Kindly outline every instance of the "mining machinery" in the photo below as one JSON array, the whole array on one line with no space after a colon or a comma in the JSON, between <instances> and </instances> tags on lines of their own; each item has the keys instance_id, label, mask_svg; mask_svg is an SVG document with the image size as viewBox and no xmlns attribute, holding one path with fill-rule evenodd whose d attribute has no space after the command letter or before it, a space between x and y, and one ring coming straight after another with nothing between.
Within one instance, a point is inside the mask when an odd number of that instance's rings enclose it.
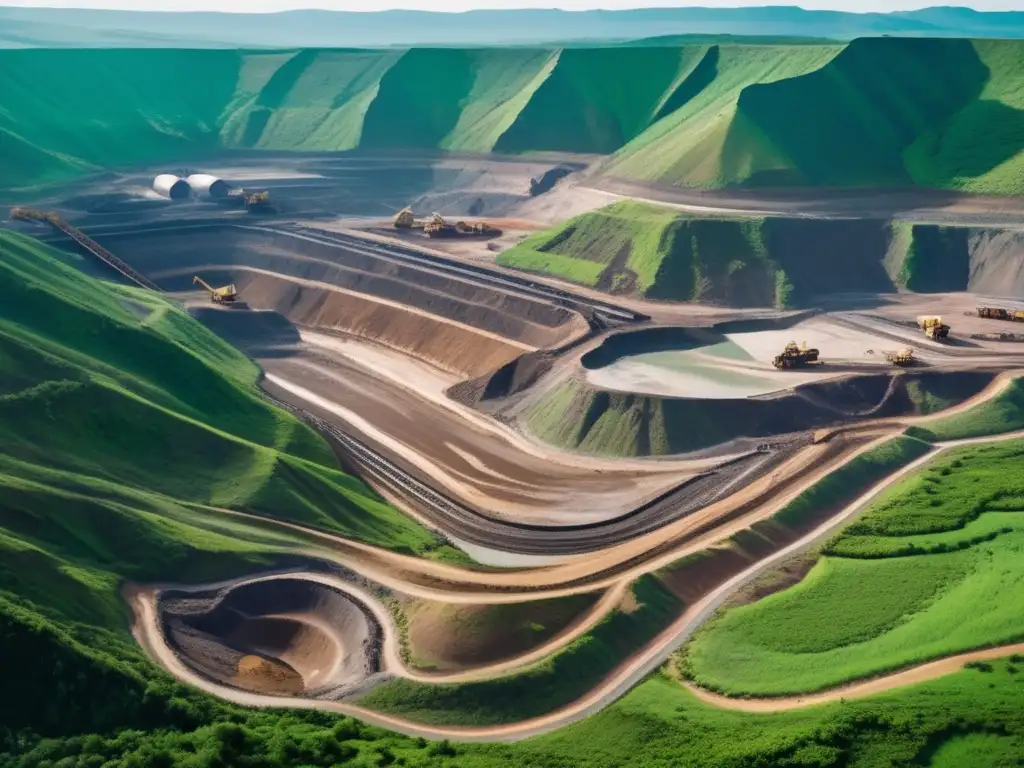
<instances>
[{"instance_id":1,"label":"mining machinery","mask_svg":"<svg viewBox=\"0 0 1024 768\"><path fill-rule=\"evenodd\" d=\"M398 212L393 219L393 226L397 229L422 229L427 236L433 238L458 237L490 237L500 235L501 231L485 223L468 223L464 221L457 221L454 225L447 222L441 214L433 212L429 218L425 220L416 219L411 208L407 207Z\"/></svg>"},{"instance_id":2,"label":"mining machinery","mask_svg":"<svg viewBox=\"0 0 1024 768\"><path fill-rule=\"evenodd\" d=\"M454 225L450 224L438 213L433 213L430 219L423 228L426 235L433 238L458 237L490 237L500 235L501 231L485 223L475 223L471 224L464 221L457 221Z\"/></svg>"},{"instance_id":3,"label":"mining machinery","mask_svg":"<svg viewBox=\"0 0 1024 768\"><path fill-rule=\"evenodd\" d=\"M232 304L238 301L238 294L235 285L232 284L215 289L199 277L195 276L192 282L200 285L208 291L212 302L219 304Z\"/></svg>"},{"instance_id":4,"label":"mining machinery","mask_svg":"<svg viewBox=\"0 0 1024 768\"><path fill-rule=\"evenodd\" d=\"M25 207L16 207L11 210L11 218L16 220L46 223L68 236L83 249L128 279L141 287L157 292L162 291L159 287L139 272L115 256L108 250L63 219L59 214Z\"/></svg>"},{"instance_id":5,"label":"mining machinery","mask_svg":"<svg viewBox=\"0 0 1024 768\"><path fill-rule=\"evenodd\" d=\"M393 224L396 229L409 229L423 226L423 222L417 222L411 208L405 207L394 216Z\"/></svg>"},{"instance_id":6,"label":"mining machinery","mask_svg":"<svg viewBox=\"0 0 1024 768\"><path fill-rule=\"evenodd\" d=\"M987 307L977 307L976 310L979 317L1000 320L1018 322L1024 322L1024 310Z\"/></svg>"},{"instance_id":7,"label":"mining machinery","mask_svg":"<svg viewBox=\"0 0 1024 768\"><path fill-rule=\"evenodd\" d=\"M897 351L889 351L885 352L885 356L888 362L895 366L904 367L912 365L916 362L913 349L909 348L905 348Z\"/></svg>"},{"instance_id":8,"label":"mining machinery","mask_svg":"<svg viewBox=\"0 0 1024 768\"><path fill-rule=\"evenodd\" d=\"M269 191L264 190L259 192L245 193L243 198L245 208L251 212L268 212L271 208Z\"/></svg>"},{"instance_id":9,"label":"mining machinery","mask_svg":"<svg viewBox=\"0 0 1024 768\"><path fill-rule=\"evenodd\" d=\"M941 316L918 316L918 325L924 332L927 338L934 341L940 341L945 339L949 336L950 327L942 322Z\"/></svg>"},{"instance_id":10,"label":"mining machinery","mask_svg":"<svg viewBox=\"0 0 1024 768\"><path fill-rule=\"evenodd\" d=\"M814 348L808 349L805 342L802 346L798 346L795 342L791 342L786 345L784 350L781 354L776 356L773 360L774 367L781 370L786 370L803 367L815 363L820 363L819 356L819 350Z\"/></svg>"},{"instance_id":11,"label":"mining machinery","mask_svg":"<svg viewBox=\"0 0 1024 768\"><path fill-rule=\"evenodd\" d=\"M263 190L256 192L251 192L238 188L233 188L228 192L226 197L219 198L220 201L232 206L243 206L248 212L257 213L272 212L273 208L270 199L270 194L268 190Z\"/></svg>"}]
</instances>

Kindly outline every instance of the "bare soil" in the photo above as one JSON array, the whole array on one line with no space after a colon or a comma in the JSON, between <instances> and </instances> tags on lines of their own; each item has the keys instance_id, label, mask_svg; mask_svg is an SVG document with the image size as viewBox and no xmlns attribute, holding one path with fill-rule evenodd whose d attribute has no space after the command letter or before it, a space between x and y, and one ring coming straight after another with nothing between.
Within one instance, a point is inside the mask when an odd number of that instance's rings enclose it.
<instances>
[{"instance_id":1,"label":"bare soil","mask_svg":"<svg viewBox=\"0 0 1024 768\"><path fill-rule=\"evenodd\" d=\"M412 601L405 609L408 617L408 639L412 655L419 667L444 671L461 670L502 661L521 655L550 641L581 620L596 603L600 594L594 593L550 600L536 601L505 606L461 604L457 605L421 600Z\"/></svg>"},{"instance_id":2,"label":"bare soil","mask_svg":"<svg viewBox=\"0 0 1024 768\"><path fill-rule=\"evenodd\" d=\"M379 669L381 629L371 614L348 595L314 582L283 578L212 590L207 594L166 592L161 603L164 631L182 659L203 674L230 685L258 692L332 697L360 683Z\"/></svg>"},{"instance_id":3,"label":"bare soil","mask_svg":"<svg viewBox=\"0 0 1024 768\"><path fill-rule=\"evenodd\" d=\"M281 233L215 228L198 232L186 230L174 233L107 236L105 240L125 259L170 291L190 290L192 276L200 272L208 282L235 283L248 304L257 309L277 311L296 324L348 332L385 344L460 375L473 376L492 370L530 349L561 343L585 330L586 323L578 314L549 303L463 281L425 268L421 269L365 253Z\"/></svg>"}]
</instances>

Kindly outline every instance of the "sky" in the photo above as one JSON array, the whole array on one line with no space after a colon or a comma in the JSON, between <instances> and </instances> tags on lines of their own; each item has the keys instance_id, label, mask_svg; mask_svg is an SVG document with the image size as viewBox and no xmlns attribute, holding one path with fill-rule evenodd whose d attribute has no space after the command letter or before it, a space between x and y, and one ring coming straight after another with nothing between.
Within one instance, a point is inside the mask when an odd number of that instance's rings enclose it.
<instances>
[{"instance_id":1,"label":"sky","mask_svg":"<svg viewBox=\"0 0 1024 768\"><path fill-rule=\"evenodd\" d=\"M0 0L0 6L84 8L105 8L123 10L193 11L199 10L239 12L270 12L303 8L316 8L336 10L371 11L395 8L442 11L458 11L474 8L561 8L575 10L595 8L618 9L639 7L670 6L735 7L740 6L799 5L803 8L868 12L879 12L914 9L931 5L964 5L980 10L1024 10L1024 0L933 0L811 0L793 0L778 2L766 0L387 0Z\"/></svg>"}]
</instances>

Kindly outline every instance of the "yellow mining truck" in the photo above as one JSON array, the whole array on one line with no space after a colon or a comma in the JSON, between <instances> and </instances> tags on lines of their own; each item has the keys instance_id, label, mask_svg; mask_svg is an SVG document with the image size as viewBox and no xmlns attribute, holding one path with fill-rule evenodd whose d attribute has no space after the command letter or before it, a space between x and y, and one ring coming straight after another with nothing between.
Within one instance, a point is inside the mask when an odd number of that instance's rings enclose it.
<instances>
[{"instance_id":1,"label":"yellow mining truck","mask_svg":"<svg viewBox=\"0 0 1024 768\"><path fill-rule=\"evenodd\" d=\"M926 337L934 341L940 341L945 339L949 336L950 327L942 322L941 316L920 316L917 318L919 326L924 332Z\"/></svg>"},{"instance_id":2,"label":"yellow mining truck","mask_svg":"<svg viewBox=\"0 0 1024 768\"><path fill-rule=\"evenodd\" d=\"M976 310L979 317L991 319L1019 322L1024 322L1024 310L987 307L977 307Z\"/></svg>"}]
</instances>

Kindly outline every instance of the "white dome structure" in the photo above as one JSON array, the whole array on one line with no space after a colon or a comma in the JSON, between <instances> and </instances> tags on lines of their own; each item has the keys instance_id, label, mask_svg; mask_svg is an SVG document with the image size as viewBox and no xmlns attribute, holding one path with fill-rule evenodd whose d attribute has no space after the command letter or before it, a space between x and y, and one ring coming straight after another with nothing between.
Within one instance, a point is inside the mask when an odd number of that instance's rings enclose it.
<instances>
[{"instance_id":1,"label":"white dome structure","mask_svg":"<svg viewBox=\"0 0 1024 768\"><path fill-rule=\"evenodd\" d=\"M186 180L172 174L160 174L154 179L153 186L153 190L158 194L164 197L174 200L179 200L188 199L191 195L192 189Z\"/></svg>"},{"instance_id":2,"label":"white dome structure","mask_svg":"<svg viewBox=\"0 0 1024 768\"><path fill-rule=\"evenodd\" d=\"M195 195L202 199L219 199L228 197L231 187L228 183L214 176L206 174L194 174L187 177L187 182Z\"/></svg>"}]
</instances>

